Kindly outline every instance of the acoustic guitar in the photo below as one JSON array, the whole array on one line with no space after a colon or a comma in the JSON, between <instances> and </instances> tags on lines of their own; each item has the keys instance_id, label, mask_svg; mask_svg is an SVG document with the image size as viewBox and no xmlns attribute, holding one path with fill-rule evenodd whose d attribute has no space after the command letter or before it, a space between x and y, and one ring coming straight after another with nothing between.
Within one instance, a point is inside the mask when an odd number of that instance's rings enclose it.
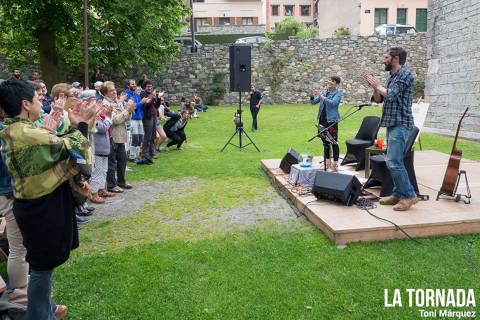
<instances>
[{"instance_id":1,"label":"acoustic guitar","mask_svg":"<svg viewBox=\"0 0 480 320\"><path fill-rule=\"evenodd\" d=\"M459 122L451 154L440 192L446 195L450 196L454 196L455 189L458 175L459 171L459 167L462 155L462 150L456 148L457 140L462 122L469 108L467 107L462 116Z\"/></svg>"}]
</instances>

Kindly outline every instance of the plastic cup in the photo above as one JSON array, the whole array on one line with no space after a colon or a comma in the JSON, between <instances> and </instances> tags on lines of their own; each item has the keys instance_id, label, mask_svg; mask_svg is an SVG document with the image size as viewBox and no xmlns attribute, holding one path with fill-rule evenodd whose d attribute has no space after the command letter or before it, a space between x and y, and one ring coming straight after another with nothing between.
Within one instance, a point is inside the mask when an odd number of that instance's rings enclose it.
<instances>
[{"instance_id":1,"label":"plastic cup","mask_svg":"<svg viewBox=\"0 0 480 320\"><path fill-rule=\"evenodd\" d=\"M378 139L377 142L377 146L378 150L381 150L383 146L383 141L382 139Z\"/></svg>"}]
</instances>

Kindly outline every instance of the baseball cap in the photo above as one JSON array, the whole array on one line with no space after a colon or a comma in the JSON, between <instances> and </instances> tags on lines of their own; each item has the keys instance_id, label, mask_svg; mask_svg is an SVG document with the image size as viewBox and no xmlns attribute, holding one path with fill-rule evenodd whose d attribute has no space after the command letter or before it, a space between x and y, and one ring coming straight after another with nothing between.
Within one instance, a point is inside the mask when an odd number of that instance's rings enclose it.
<instances>
[{"instance_id":1,"label":"baseball cap","mask_svg":"<svg viewBox=\"0 0 480 320\"><path fill-rule=\"evenodd\" d=\"M76 81L72 83L72 87L77 88L80 86L80 83Z\"/></svg>"},{"instance_id":2,"label":"baseball cap","mask_svg":"<svg viewBox=\"0 0 480 320\"><path fill-rule=\"evenodd\" d=\"M96 91L94 90L84 90L80 95L80 99L83 101L87 100L91 98L95 98L96 96Z\"/></svg>"}]
</instances>

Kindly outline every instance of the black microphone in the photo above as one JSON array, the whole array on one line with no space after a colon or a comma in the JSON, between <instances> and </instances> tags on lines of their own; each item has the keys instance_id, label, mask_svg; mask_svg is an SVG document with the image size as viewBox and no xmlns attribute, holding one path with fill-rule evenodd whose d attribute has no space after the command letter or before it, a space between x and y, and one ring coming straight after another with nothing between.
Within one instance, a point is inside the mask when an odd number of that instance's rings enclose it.
<instances>
[{"instance_id":1,"label":"black microphone","mask_svg":"<svg viewBox=\"0 0 480 320\"><path fill-rule=\"evenodd\" d=\"M371 103L366 103L364 104L358 105L356 106L360 109L359 110L363 108L365 106L371 106Z\"/></svg>"}]
</instances>

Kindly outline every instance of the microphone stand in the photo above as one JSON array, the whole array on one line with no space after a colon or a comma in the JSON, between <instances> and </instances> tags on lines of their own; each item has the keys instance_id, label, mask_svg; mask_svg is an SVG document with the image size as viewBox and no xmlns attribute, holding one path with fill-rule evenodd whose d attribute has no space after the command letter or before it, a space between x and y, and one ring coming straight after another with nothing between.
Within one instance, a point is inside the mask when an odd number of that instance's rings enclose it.
<instances>
[{"instance_id":1,"label":"microphone stand","mask_svg":"<svg viewBox=\"0 0 480 320\"><path fill-rule=\"evenodd\" d=\"M327 127L326 127L314 136L306 142L310 142L314 139L321 136L326 132L328 133L325 135L329 135L328 130L328 129L351 116L361 110L364 106L368 106L372 104L363 104L359 105L353 106L359 109L355 110L347 115L340 119L335 120L332 124ZM324 157L323 161L324 165L324 171L326 171L325 151L324 152ZM331 144L338 144L335 140L331 139L334 142Z\"/></svg>"}]
</instances>

